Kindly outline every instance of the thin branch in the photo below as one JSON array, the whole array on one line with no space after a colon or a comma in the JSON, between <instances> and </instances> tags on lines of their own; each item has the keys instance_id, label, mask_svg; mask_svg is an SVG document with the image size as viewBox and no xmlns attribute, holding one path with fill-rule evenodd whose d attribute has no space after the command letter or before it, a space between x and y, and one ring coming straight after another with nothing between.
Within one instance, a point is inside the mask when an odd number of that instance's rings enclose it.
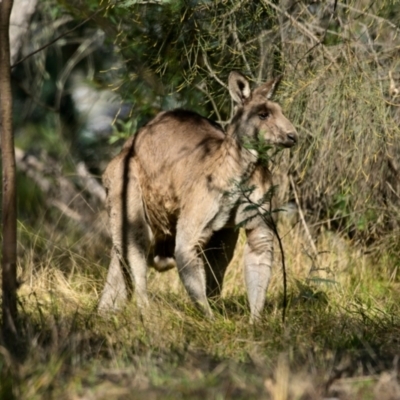
<instances>
[{"instance_id":1,"label":"thin branch","mask_svg":"<svg viewBox=\"0 0 400 400\"><path fill-rule=\"evenodd\" d=\"M47 104L43 102L36 96L31 92L17 79L13 76L11 78L15 81L18 86L27 96L31 98L33 102L37 104L39 106L51 112L58 112L59 110L55 108L50 106Z\"/></svg>"},{"instance_id":2,"label":"thin branch","mask_svg":"<svg viewBox=\"0 0 400 400\"><path fill-rule=\"evenodd\" d=\"M61 72L59 77L56 82L57 91L56 96L55 104L57 109L61 108L60 107L63 91L66 82L71 72L76 65L89 54L93 52L96 46L92 46L99 38L100 36L104 34L103 31L97 30L94 35L86 39L82 42L78 48L74 53L68 60L66 64Z\"/></svg>"},{"instance_id":3,"label":"thin branch","mask_svg":"<svg viewBox=\"0 0 400 400\"><path fill-rule=\"evenodd\" d=\"M161 5L165 2L162 0L135 0L137 1L133 1L131 5Z\"/></svg>"},{"instance_id":4,"label":"thin branch","mask_svg":"<svg viewBox=\"0 0 400 400\"><path fill-rule=\"evenodd\" d=\"M72 209L66 204L56 199L49 199L51 200L47 200L48 204L57 208L61 211L62 214L75 221L81 223L84 219L82 215Z\"/></svg>"},{"instance_id":5,"label":"thin branch","mask_svg":"<svg viewBox=\"0 0 400 400\"><path fill-rule=\"evenodd\" d=\"M269 30L262 30L260 34L256 36L254 36L248 39L244 44L246 46L248 46L257 41L259 42L267 36L273 33L277 33L272 29L267 29Z\"/></svg>"},{"instance_id":6,"label":"thin branch","mask_svg":"<svg viewBox=\"0 0 400 400\"><path fill-rule=\"evenodd\" d=\"M396 86L394 79L393 80L392 70L390 70L388 74L390 83L389 88L389 94L392 99L393 99L399 96L400 92L400 88Z\"/></svg>"},{"instance_id":7,"label":"thin branch","mask_svg":"<svg viewBox=\"0 0 400 400\"><path fill-rule=\"evenodd\" d=\"M336 64L336 60L334 56L329 52L323 44L313 33L286 11L282 10L279 6L275 5L272 1L268 0L261 0L275 10L283 14L287 18L289 19L293 26L294 26L301 32L306 36L310 38L315 44L312 49L320 45L324 50L332 63Z\"/></svg>"},{"instance_id":8,"label":"thin branch","mask_svg":"<svg viewBox=\"0 0 400 400\"><path fill-rule=\"evenodd\" d=\"M104 188L93 176L88 170L84 162L79 162L76 168L77 173L82 179L85 184L85 188L88 192L96 197L103 203L105 203L106 197L106 193Z\"/></svg>"},{"instance_id":9,"label":"thin branch","mask_svg":"<svg viewBox=\"0 0 400 400\"><path fill-rule=\"evenodd\" d=\"M243 0L238 2L237 3L229 12L228 12L218 17L222 19L227 17L235 13L243 6L249 1L247 0Z\"/></svg>"},{"instance_id":10,"label":"thin branch","mask_svg":"<svg viewBox=\"0 0 400 400\"><path fill-rule=\"evenodd\" d=\"M313 240L304 216L299 199L293 179L292 175L289 175L289 178L290 182L294 195L296 204L298 208L299 216L306 234L308 240L313 251L315 256L319 255L318 254L318 251L315 244Z\"/></svg>"},{"instance_id":11,"label":"thin branch","mask_svg":"<svg viewBox=\"0 0 400 400\"><path fill-rule=\"evenodd\" d=\"M64 215L73 220L84 224L88 222L88 218L87 207L95 213L89 203L85 199L72 182L58 172L51 171L60 171L59 165L55 165L50 168L51 164L50 160L42 161L18 148L15 148L16 162L19 169L35 182L42 192L48 205L58 208ZM88 193L94 198L100 200L100 203L104 203L105 197L105 193L104 189L94 178L89 172L83 163L79 163L76 168L77 174L84 185L82 192ZM62 196L56 190L57 185L61 188ZM74 201L79 198L79 203Z\"/></svg>"},{"instance_id":12,"label":"thin branch","mask_svg":"<svg viewBox=\"0 0 400 400\"><path fill-rule=\"evenodd\" d=\"M215 72L211 67L208 60L206 52L203 49L202 54L204 63L206 66L209 72L211 77L217 81L220 85L226 89L228 89L227 85L220 79L218 77Z\"/></svg>"},{"instance_id":13,"label":"thin branch","mask_svg":"<svg viewBox=\"0 0 400 400\"><path fill-rule=\"evenodd\" d=\"M243 48L242 44L238 36L237 29L236 20L234 16L232 16L233 23L232 21L231 26L231 31L235 44L237 47L239 51L246 66L247 72L247 73L251 75L253 79L255 78L252 72L251 68L244 51Z\"/></svg>"},{"instance_id":14,"label":"thin branch","mask_svg":"<svg viewBox=\"0 0 400 400\"><path fill-rule=\"evenodd\" d=\"M282 322L285 323L287 306L287 282L286 263L284 250L282 241L279 234L277 226L273 218L271 216L270 221L271 225L273 229L275 235L277 239L281 255L282 270L283 278L283 291L282 318Z\"/></svg>"},{"instance_id":15,"label":"thin branch","mask_svg":"<svg viewBox=\"0 0 400 400\"><path fill-rule=\"evenodd\" d=\"M362 10L356 9L356 8L346 4L337 2L337 6L341 7L360 14L363 15L370 17L373 19L377 20L377 21L386 23L397 31L400 31L399 27L397 26L393 23L386 19Z\"/></svg>"},{"instance_id":16,"label":"thin branch","mask_svg":"<svg viewBox=\"0 0 400 400\"><path fill-rule=\"evenodd\" d=\"M85 24L89 21L100 12L105 8L103 7L102 7L82 22L71 29L65 32L58 36L54 39L41 47L22 58L12 65L11 68L12 69L27 59L45 49L55 43L62 38L72 32L76 30Z\"/></svg>"},{"instance_id":17,"label":"thin branch","mask_svg":"<svg viewBox=\"0 0 400 400\"><path fill-rule=\"evenodd\" d=\"M213 107L215 113L217 117L218 121L221 121L221 116L218 109L216 104L213 98L208 91L205 83L201 83L203 84L197 84L196 87L198 89L207 96Z\"/></svg>"}]
</instances>

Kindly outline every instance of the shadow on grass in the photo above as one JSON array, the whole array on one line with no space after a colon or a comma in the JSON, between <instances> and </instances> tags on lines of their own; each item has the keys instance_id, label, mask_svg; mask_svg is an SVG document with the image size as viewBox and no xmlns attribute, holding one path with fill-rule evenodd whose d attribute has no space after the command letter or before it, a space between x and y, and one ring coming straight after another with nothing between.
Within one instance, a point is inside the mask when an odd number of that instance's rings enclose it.
<instances>
[{"instance_id":1,"label":"shadow on grass","mask_svg":"<svg viewBox=\"0 0 400 400\"><path fill-rule=\"evenodd\" d=\"M271 390L266 382L276 381L280 355L287 354L287 365L291 375L306 374L312 382L313 389L318 396L327 394L334 382L346 377L375 376L385 371L393 371L393 363L400 352L400 325L399 316L367 312L362 304L337 306L329 303L329 298L323 292L305 296L300 291L290 295L287 323L282 326L279 299L270 299L265 310L265 318L255 325L249 325L247 301L244 296L233 296L213 303L216 319L213 323L200 316L195 308L178 296L168 294L154 299L157 311L145 321L138 316L134 304L129 304L125 311L99 318L94 307L66 312L61 304L49 308L38 304L35 308L23 307L20 316L22 338L19 357L14 357L2 346L0 354L0 393L13 393L15 399L31 399L46 396L52 398L67 392L79 396L89 392L96 398L191 398L258 398L267 396Z\"/></svg>"}]
</instances>

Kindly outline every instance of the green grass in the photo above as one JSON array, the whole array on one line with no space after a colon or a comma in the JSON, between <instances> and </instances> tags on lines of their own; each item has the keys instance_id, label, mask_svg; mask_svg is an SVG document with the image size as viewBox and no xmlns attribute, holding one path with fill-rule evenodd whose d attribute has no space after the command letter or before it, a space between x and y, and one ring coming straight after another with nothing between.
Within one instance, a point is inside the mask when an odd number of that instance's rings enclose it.
<instances>
[{"instance_id":1,"label":"green grass","mask_svg":"<svg viewBox=\"0 0 400 400\"><path fill-rule=\"evenodd\" d=\"M283 235L289 275L288 307L286 321L282 324L282 281L278 253L263 320L253 326L248 324L249 315L241 271L242 239L227 275L223 298L214 304L216 318L214 323L204 319L191 304L183 290L175 270L162 274L149 271L149 288L151 296L151 310L141 319L133 301L122 312L102 317L95 312L106 269L74 252L74 245L64 248L60 237L57 246L48 246L47 254L42 250L42 262L38 263L29 251L20 259L23 283L19 292L22 333L19 358L14 360L4 347L0 348L0 395L12 391L17 399L63 398L72 399L153 399L157 398L174 399L258 399L262 398L285 399L320 398L339 391L361 399L374 398L372 389L378 385L382 373L392 371L394 358L399 352L400 322L399 318L400 298L398 279L391 264L374 262L349 242L333 234L323 233L316 244L321 253L312 260L307 251L308 245L299 226ZM85 237L76 244L81 252L85 247Z\"/></svg>"}]
</instances>

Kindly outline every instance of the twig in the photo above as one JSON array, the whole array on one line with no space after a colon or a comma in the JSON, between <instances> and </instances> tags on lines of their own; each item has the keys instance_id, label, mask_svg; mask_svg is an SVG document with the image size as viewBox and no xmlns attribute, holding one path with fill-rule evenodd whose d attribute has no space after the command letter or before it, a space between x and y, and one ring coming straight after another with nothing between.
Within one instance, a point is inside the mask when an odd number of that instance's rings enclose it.
<instances>
[{"instance_id":1,"label":"twig","mask_svg":"<svg viewBox=\"0 0 400 400\"><path fill-rule=\"evenodd\" d=\"M146 5L150 4L153 5L161 5L163 4L163 0L138 0L134 2L133 5Z\"/></svg>"},{"instance_id":2,"label":"twig","mask_svg":"<svg viewBox=\"0 0 400 400\"><path fill-rule=\"evenodd\" d=\"M59 209L65 216L83 224L88 222L86 207L92 209L91 206L73 184L73 183L58 172L61 169L56 165L52 166L48 159L44 163L34 156L26 153L19 148L15 148L16 162L18 169L24 173L36 183L44 195L46 203ZM85 184L84 191L97 198L103 203L105 199L105 192L103 188L91 175L83 163L79 163L77 167L77 174ZM57 192L56 186L53 181L56 180L61 191ZM79 203L74 201L79 198ZM69 205L73 204L73 208Z\"/></svg>"},{"instance_id":3,"label":"twig","mask_svg":"<svg viewBox=\"0 0 400 400\"><path fill-rule=\"evenodd\" d=\"M206 52L203 49L202 54L204 63L210 73L211 77L217 81L220 85L226 89L228 89L227 85L220 79L218 77L215 72L211 67L208 60Z\"/></svg>"},{"instance_id":4,"label":"twig","mask_svg":"<svg viewBox=\"0 0 400 400\"><path fill-rule=\"evenodd\" d=\"M78 48L74 53L68 60L66 64L61 72L59 77L56 82L57 92L55 98L56 109L60 108L63 92L64 87L69 76L74 67L84 58L95 50L95 46L92 46L104 33L98 29L94 35L86 39L82 42Z\"/></svg>"},{"instance_id":5,"label":"twig","mask_svg":"<svg viewBox=\"0 0 400 400\"><path fill-rule=\"evenodd\" d=\"M393 80L392 70L390 70L388 74L390 82L389 91L389 95L390 95L392 99L396 97L400 94L400 89L397 87L396 86L394 79Z\"/></svg>"},{"instance_id":6,"label":"twig","mask_svg":"<svg viewBox=\"0 0 400 400\"><path fill-rule=\"evenodd\" d=\"M308 240L313 251L315 256L319 255L318 254L318 251L310 233L308 226L305 220L303 212L300 204L295 185L292 175L289 175L289 179L294 195L296 204L298 208L299 216L306 234Z\"/></svg>"},{"instance_id":7,"label":"twig","mask_svg":"<svg viewBox=\"0 0 400 400\"><path fill-rule=\"evenodd\" d=\"M15 81L19 88L39 106L51 112L58 112L58 110L54 107L52 107L47 104L43 102L36 96L25 87L16 77L12 76L11 78Z\"/></svg>"},{"instance_id":8,"label":"twig","mask_svg":"<svg viewBox=\"0 0 400 400\"><path fill-rule=\"evenodd\" d=\"M76 168L77 174L81 177L85 184L85 188L88 192L96 197L104 204L106 197L106 193L104 188L90 173L87 168L84 162L79 162Z\"/></svg>"},{"instance_id":9,"label":"twig","mask_svg":"<svg viewBox=\"0 0 400 400\"><path fill-rule=\"evenodd\" d=\"M77 222L81 222L83 221L83 217L77 212L72 209L66 204L56 199L51 199L47 202L51 205L59 209L63 215L64 215L73 220Z\"/></svg>"},{"instance_id":10,"label":"twig","mask_svg":"<svg viewBox=\"0 0 400 400\"><path fill-rule=\"evenodd\" d=\"M369 33L368 27L365 24L361 23L360 24L363 28L364 26L364 31L363 33L367 36L368 42L370 48L376 65L377 75L379 78L379 74L381 70L381 66L379 61L378 56L374 47L374 44ZM383 81L379 80L378 81L381 91L382 97L384 97L384 92L382 82Z\"/></svg>"},{"instance_id":11,"label":"twig","mask_svg":"<svg viewBox=\"0 0 400 400\"><path fill-rule=\"evenodd\" d=\"M387 181L386 182L386 183L389 188L395 195L399 200L400 198L400 197L397 192L396 192L391 184Z\"/></svg>"},{"instance_id":12,"label":"twig","mask_svg":"<svg viewBox=\"0 0 400 400\"><path fill-rule=\"evenodd\" d=\"M220 18L222 19L227 17L235 13L244 5L249 1L247 0L244 0L237 2L237 4L228 12L219 17Z\"/></svg>"},{"instance_id":13,"label":"twig","mask_svg":"<svg viewBox=\"0 0 400 400\"><path fill-rule=\"evenodd\" d=\"M362 10L356 9L356 8L346 4L340 2L340 4L338 1L337 6L338 6L360 14L363 15L370 17L380 22L384 22L386 23L397 31L400 31L399 27L397 26L393 23L386 19Z\"/></svg>"},{"instance_id":14,"label":"twig","mask_svg":"<svg viewBox=\"0 0 400 400\"><path fill-rule=\"evenodd\" d=\"M233 21L231 24L231 32L235 43L239 51L246 66L247 72L247 73L251 75L254 80L254 74L253 76L252 71L247 59L241 42L238 36L237 29L236 21L233 15L232 17Z\"/></svg>"},{"instance_id":15,"label":"twig","mask_svg":"<svg viewBox=\"0 0 400 400\"><path fill-rule=\"evenodd\" d=\"M221 116L214 100L208 91L207 88L206 84L202 83L203 84L197 84L196 87L197 88L203 93L205 94L211 103L216 114L218 121L221 121Z\"/></svg>"},{"instance_id":16,"label":"twig","mask_svg":"<svg viewBox=\"0 0 400 400\"><path fill-rule=\"evenodd\" d=\"M58 36L54 39L41 47L22 58L12 65L11 68L12 69L27 59L41 51L50 46L65 36L72 32L76 30L85 24L95 16L101 11L105 8L103 7L102 7L82 22L71 29Z\"/></svg>"},{"instance_id":17,"label":"twig","mask_svg":"<svg viewBox=\"0 0 400 400\"><path fill-rule=\"evenodd\" d=\"M273 229L275 235L277 239L281 255L282 268L283 280L283 289L282 320L283 324L285 323L287 306L287 279L286 266L285 255L281 238L280 238L278 230L275 222L273 218L271 216L270 221L270 223Z\"/></svg>"},{"instance_id":18,"label":"twig","mask_svg":"<svg viewBox=\"0 0 400 400\"><path fill-rule=\"evenodd\" d=\"M270 6L272 8L281 13L287 18L288 18L293 25L294 26L301 32L306 36L310 38L311 40L315 42L315 45L311 48L314 48L318 46L321 46L324 50L328 56L328 57L332 63L336 64L336 60L334 56L330 53L318 38L308 29L302 24L298 21L286 11L283 10L278 6L273 3L269 0L263 0L263 2Z\"/></svg>"}]
</instances>

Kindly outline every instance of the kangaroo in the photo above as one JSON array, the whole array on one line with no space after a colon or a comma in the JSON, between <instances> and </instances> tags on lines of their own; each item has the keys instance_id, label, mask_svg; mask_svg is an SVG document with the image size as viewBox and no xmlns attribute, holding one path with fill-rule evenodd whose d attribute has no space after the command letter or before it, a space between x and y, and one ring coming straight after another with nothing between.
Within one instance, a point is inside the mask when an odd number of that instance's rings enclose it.
<instances>
[{"instance_id":1,"label":"kangaroo","mask_svg":"<svg viewBox=\"0 0 400 400\"><path fill-rule=\"evenodd\" d=\"M273 227L259 216L252 216L245 203L243 191L238 190L238 184L245 184L254 189L246 192L247 200L257 202L272 186L271 172L260 163L256 146L248 146L262 141L269 145L291 147L299 140L296 130L283 114L279 105L270 100L282 77L271 80L252 91L248 79L234 70L228 77L229 93L235 104L234 115L225 130L218 124L194 112L178 109L160 113L125 143L120 153L109 164L102 178L107 194L107 205L112 242L111 260L106 281L99 304L99 310L115 309L130 296L134 287L138 307L143 312L148 304L147 287L147 266L151 264L159 270L165 270L176 266L181 280L189 296L208 318L214 318L207 298L220 295L226 269L231 260L238 237L237 223L244 223L246 238L244 257L245 280L250 309L251 322L258 319L263 309L273 261Z\"/></svg>"}]
</instances>

